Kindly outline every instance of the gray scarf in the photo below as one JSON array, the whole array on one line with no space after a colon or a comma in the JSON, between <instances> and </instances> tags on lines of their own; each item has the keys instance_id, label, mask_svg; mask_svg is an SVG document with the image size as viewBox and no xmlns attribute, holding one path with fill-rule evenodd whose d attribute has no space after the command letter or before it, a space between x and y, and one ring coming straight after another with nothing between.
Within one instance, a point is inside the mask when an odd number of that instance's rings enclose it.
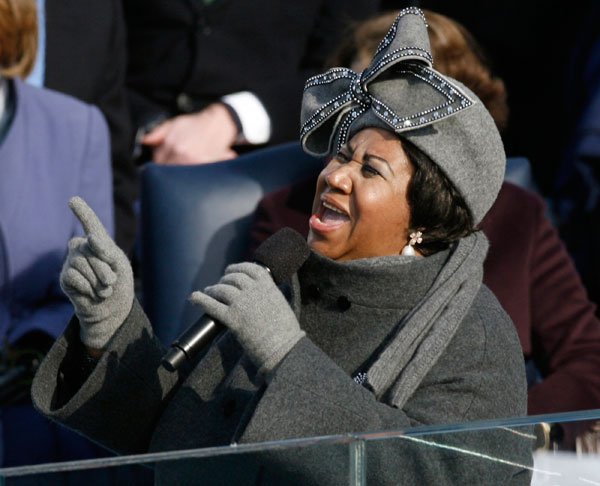
<instances>
[{"instance_id":1,"label":"gray scarf","mask_svg":"<svg viewBox=\"0 0 600 486\"><path fill-rule=\"evenodd\" d=\"M367 383L371 386L376 396L396 407L402 408L444 351L470 308L482 282L483 274L483 262L486 256L489 244L484 234L480 231L458 241L431 287L421 300L406 316L397 334L368 371Z\"/></svg>"}]
</instances>

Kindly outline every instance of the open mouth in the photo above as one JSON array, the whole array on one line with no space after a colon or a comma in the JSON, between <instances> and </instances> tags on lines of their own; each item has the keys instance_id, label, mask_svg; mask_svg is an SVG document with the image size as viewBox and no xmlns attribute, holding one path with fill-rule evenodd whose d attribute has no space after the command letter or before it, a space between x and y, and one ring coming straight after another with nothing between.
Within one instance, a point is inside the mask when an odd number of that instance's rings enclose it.
<instances>
[{"instance_id":1,"label":"open mouth","mask_svg":"<svg viewBox=\"0 0 600 486\"><path fill-rule=\"evenodd\" d=\"M316 213L312 215L309 221L311 228L323 232L332 231L350 222L350 219L347 213L330 203L324 200L323 199Z\"/></svg>"}]
</instances>

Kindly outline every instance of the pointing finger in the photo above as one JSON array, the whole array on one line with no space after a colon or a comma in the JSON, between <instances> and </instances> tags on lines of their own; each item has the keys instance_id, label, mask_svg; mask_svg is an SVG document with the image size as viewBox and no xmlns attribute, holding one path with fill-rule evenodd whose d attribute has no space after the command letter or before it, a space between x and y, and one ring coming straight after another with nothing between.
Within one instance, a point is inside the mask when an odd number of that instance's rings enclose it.
<instances>
[{"instance_id":1,"label":"pointing finger","mask_svg":"<svg viewBox=\"0 0 600 486\"><path fill-rule=\"evenodd\" d=\"M108 264L113 269L115 265L121 259L121 255L124 259L125 257L111 238L102 238L95 235L91 235L88 237L89 249L101 260ZM98 271L102 271L102 269L98 267ZM108 279L113 278L109 276ZM96 267L94 267L95 271Z\"/></svg>"},{"instance_id":2,"label":"pointing finger","mask_svg":"<svg viewBox=\"0 0 600 486\"><path fill-rule=\"evenodd\" d=\"M110 239L108 233L100 220L94 212L81 197L75 196L69 202L69 206L75 215L81 223L86 234L90 235L94 234L103 239L107 238Z\"/></svg>"}]
</instances>

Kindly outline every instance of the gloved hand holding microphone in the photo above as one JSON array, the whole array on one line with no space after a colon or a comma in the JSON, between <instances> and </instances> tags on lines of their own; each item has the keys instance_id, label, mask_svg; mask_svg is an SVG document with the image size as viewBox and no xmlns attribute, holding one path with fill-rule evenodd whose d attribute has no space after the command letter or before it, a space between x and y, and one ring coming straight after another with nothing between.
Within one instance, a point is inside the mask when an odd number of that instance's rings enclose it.
<instances>
[{"instance_id":1,"label":"gloved hand holding microphone","mask_svg":"<svg viewBox=\"0 0 600 486\"><path fill-rule=\"evenodd\" d=\"M197 291L190 296L190 300L193 304L201 306L206 312L227 327L236 337L260 372L267 373L273 369L305 334L301 329L298 321L292 309L275 283L267 268L255 263L245 262L228 266L218 284L205 288L203 292Z\"/></svg>"},{"instance_id":2,"label":"gloved hand holding microphone","mask_svg":"<svg viewBox=\"0 0 600 486\"><path fill-rule=\"evenodd\" d=\"M80 339L89 350L102 350L126 318L132 307L134 295L133 272L128 258L112 239L97 216L81 197L73 197L69 202L69 206L82 225L87 236L70 239L68 253L60 275L60 285L74 306L80 325Z\"/></svg>"}]
</instances>

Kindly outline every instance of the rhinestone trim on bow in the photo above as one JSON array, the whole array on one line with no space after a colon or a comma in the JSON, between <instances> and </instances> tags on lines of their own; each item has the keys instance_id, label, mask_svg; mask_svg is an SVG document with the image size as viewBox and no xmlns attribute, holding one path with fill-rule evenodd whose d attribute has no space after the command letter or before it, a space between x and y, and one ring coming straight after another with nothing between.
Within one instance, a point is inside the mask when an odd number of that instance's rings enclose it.
<instances>
[{"instance_id":1,"label":"rhinestone trim on bow","mask_svg":"<svg viewBox=\"0 0 600 486\"><path fill-rule=\"evenodd\" d=\"M426 48L428 44L423 43L422 47L401 45L402 40L398 39L392 51L384 53L393 43L399 32L398 25L402 18L409 14L416 15L427 25L423 14L417 7L410 7L400 12L389 31L381 42L370 66L359 74L347 68L334 68L322 74L309 78L305 84L305 92L311 89L316 100L331 97L328 101L314 108L301 127L300 137L303 141L332 117L337 117L333 129L337 139L336 147L328 147L329 150L339 150L347 141L349 130L353 122L369 109L394 132L400 133L434 123L469 107L475 103L461 89L432 68L433 62L432 56ZM402 117L383 101L372 95L368 87L384 72L397 64L399 65L396 75L415 79L430 86L441 95L441 102L436 102L434 106L425 106L417 112Z\"/></svg>"}]
</instances>

